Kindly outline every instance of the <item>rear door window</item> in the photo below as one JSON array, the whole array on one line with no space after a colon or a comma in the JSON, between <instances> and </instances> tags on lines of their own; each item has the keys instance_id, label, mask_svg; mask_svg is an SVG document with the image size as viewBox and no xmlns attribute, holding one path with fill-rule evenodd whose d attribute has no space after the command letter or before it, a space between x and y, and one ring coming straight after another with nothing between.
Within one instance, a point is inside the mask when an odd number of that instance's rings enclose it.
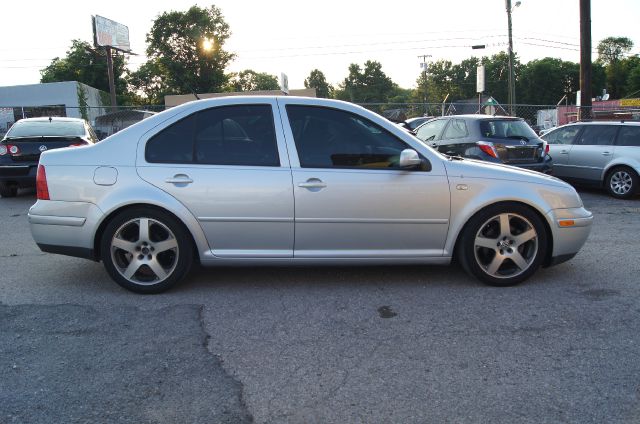
<instances>
[{"instance_id":1,"label":"rear door window","mask_svg":"<svg viewBox=\"0 0 640 424\"><path fill-rule=\"evenodd\" d=\"M169 126L151 138L146 144L145 157L148 163L188 163L218 165L261 166L280 166L272 110L271 105L237 105L217 107L195 113Z\"/></svg>"},{"instance_id":2,"label":"rear door window","mask_svg":"<svg viewBox=\"0 0 640 424\"><path fill-rule=\"evenodd\" d=\"M617 139L617 145L622 146L627 146L640 147L640 126L621 126Z\"/></svg>"},{"instance_id":3,"label":"rear door window","mask_svg":"<svg viewBox=\"0 0 640 424\"><path fill-rule=\"evenodd\" d=\"M583 132L579 136L575 144L582 145L612 145L614 141L618 127L613 125L585 125Z\"/></svg>"}]
</instances>

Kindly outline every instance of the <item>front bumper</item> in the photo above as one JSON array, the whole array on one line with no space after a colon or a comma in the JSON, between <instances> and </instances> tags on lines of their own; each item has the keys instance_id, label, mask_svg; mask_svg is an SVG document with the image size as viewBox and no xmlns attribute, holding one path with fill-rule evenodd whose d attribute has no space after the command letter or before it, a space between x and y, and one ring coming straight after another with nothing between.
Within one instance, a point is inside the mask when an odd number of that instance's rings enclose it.
<instances>
[{"instance_id":1,"label":"front bumper","mask_svg":"<svg viewBox=\"0 0 640 424\"><path fill-rule=\"evenodd\" d=\"M570 259L578 253L586 241L590 233L594 215L583 207L579 208L559 209L554 209L547 213L547 219L550 225L553 239L553 249L549 265L554 265Z\"/></svg>"},{"instance_id":2,"label":"front bumper","mask_svg":"<svg viewBox=\"0 0 640 424\"><path fill-rule=\"evenodd\" d=\"M38 200L29 210L28 218L32 235L36 243L42 251L86 258L95 260L94 241L96 231L103 213L95 204L84 202L71 202Z\"/></svg>"}]
</instances>

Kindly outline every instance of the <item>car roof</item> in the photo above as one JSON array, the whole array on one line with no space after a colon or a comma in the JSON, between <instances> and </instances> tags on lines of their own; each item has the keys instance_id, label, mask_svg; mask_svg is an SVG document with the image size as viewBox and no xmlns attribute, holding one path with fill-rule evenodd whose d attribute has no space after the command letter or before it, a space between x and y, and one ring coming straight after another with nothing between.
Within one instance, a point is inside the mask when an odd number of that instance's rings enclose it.
<instances>
[{"instance_id":1,"label":"car roof","mask_svg":"<svg viewBox=\"0 0 640 424\"><path fill-rule=\"evenodd\" d=\"M461 114L459 115L451 115L439 117L434 117L434 119L446 118L449 119L456 118L460 118L478 120L498 120L502 119L507 120L524 120L520 117L504 116L500 116L477 114Z\"/></svg>"},{"instance_id":2,"label":"car roof","mask_svg":"<svg viewBox=\"0 0 640 424\"><path fill-rule=\"evenodd\" d=\"M16 122L16 123L21 122L27 122L52 121L75 122L85 122L84 120L79 118L65 117L36 117L34 118L24 118L17 121Z\"/></svg>"},{"instance_id":3,"label":"car roof","mask_svg":"<svg viewBox=\"0 0 640 424\"><path fill-rule=\"evenodd\" d=\"M635 126L640 125L640 121L626 121L623 120L619 121L580 121L568 123L562 126L577 125L637 125Z\"/></svg>"}]
</instances>

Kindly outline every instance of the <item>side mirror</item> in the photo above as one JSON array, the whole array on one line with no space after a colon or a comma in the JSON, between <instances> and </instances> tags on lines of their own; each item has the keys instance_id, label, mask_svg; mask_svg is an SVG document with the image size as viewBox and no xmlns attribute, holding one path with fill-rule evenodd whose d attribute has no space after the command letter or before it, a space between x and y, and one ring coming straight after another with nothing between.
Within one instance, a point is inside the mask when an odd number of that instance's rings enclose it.
<instances>
[{"instance_id":1,"label":"side mirror","mask_svg":"<svg viewBox=\"0 0 640 424\"><path fill-rule=\"evenodd\" d=\"M399 162L399 168L410 168L422 165L422 161L416 151L412 149L406 149L401 152Z\"/></svg>"}]
</instances>

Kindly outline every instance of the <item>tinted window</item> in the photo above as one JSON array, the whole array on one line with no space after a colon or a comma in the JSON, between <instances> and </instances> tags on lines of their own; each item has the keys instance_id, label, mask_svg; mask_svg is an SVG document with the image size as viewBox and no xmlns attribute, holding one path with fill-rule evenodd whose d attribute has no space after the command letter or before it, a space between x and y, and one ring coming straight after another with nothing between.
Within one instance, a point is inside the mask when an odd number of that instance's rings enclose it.
<instances>
[{"instance_id":1,"label":"tinted window","mask_svg":"<svg viewBox=\"0 0 640 424\"><path fill-rule=\"evenodd\" d=\"M206 164L257 166L280 166L271 105L245 105L213 108L199 113L195 142L196 162Z\"/></svg>"},{"instance_id":2,"label":"tinted window","mask_svg":"<svg viewBox=\"0 0 640 424\"><path fill-rule=\"evenodd\" d=\"M76 121L42 120L44 121L19 121L15 123L7 133L5 137L58 136L85 136L85 131L84 122Z\"/></svg>"},{"instance_id":3,"label":"tinted window","mask_svg":"<svg viewBox=\"0 0 640 424\"><path fill-rule=\"evenodd\" d=\"M449 125L445 131L442 137L444 139L453 139L466 137L468 134L466 124L464 120L458 119L452 119Z\"/></svg>"},{"instance_id":4,"label":"tinted window","mask_svg":"<svg viewBox=\"0 0 640 424\"><path fill-rule=\"evenodd\" d=\"M509 138L520 139L524 137L528 140L537 138L536 134L524 120L503 119L501 120L484 120L480 122L480 129L483 137L488 138Z\"/></svg>"},{"instance_id":5,"label":"tinted window","mask_svg":"<svg viewBox=\"0 0 640 424\"><path fill-rule=\"evenodd\" d=\"M584 130L574 144L585 145L612 145L618 128L617 126L593 125L585 125Z\"/></svg>"},{"instance_id":6,"label":"tinted window","mask_svg":"<svg viewBox=\"0 0 640 424\"><path fill-rule=\"evenodd\" d=\"M299 106L287 106L287 112L292 130L301 166L317 168L357 168L378 169L398 168L400 152L409 146L377 125L360 116L339 110L319 107Z\"/></svg>"},{"instance_id":7,"label":"tinted window","mask_svg":"<svg viewBox=\"0 0 640 424\"><path fill-rule=\"evenodd\" d=\"M566 127L557 129L546 134L541 137L550 144L571 144L575 137L582 127L583 126L577 125L574 125Z\"/></svg>"},{"instance_id":8,"label":"tinted window","mask_svg":"<svg viewBox=\"0 0 640 424\"><path fill-rule=\"evenodd\" d=\"M640 126L622 126L620 129L617 140L617 145L622 146L640 146Z\"/></svg>"},{"instance_id":9,"label":"tinted window","mask_svg":"<svg viewBox=\"0 0 640 424\"><path fill-rule=\"evenodd\" d=\"M147 142L145 158L149 163L189 163L250 166L279 166L279 161L271 105L244 105L212 108L193 114L161 131Z\"/></svg>"},{"instance_id":10,"label":"tinted window","mask_svg":"<svg viewBox=\"0 0 640 424\"><path fill-rule=\"evenodd\" d=\"M444 127L448 121L444 119L440 119L426 123L418 128L416 133L416 137L423 141L430 141L437 140L439 135Z\"/></svg>"},{"instance_id":11,"label":"tinted window","mask_svg":"<svg viewBox=\"0 0 640 424\"><path fill-rule=\"evenodd\" d=\"M193 142L195 131L197 114L193 114L169 126L151 138L146 145L145 157L147 162L156 163L193 163Z\"/></svg>"}]
</instances>

